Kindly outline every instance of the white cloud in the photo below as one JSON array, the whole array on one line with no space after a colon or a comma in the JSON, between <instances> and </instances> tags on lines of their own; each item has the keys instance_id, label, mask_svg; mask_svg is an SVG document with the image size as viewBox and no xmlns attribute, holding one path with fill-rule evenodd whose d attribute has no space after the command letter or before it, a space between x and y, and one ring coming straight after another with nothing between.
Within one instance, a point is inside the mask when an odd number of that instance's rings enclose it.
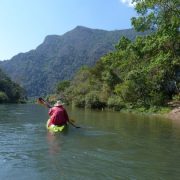
<instances>
[{"instance_id":1,"label":"white cloud","mask_svg":"<svg viewBox=\"0 0 180 180\"><path fill-rule=\"evenodd\" d=\"M121 0L119 1L129 6L130 7L134 7L135 5L135 3L132 3L132 0Z\"/></svg>"}]
</instances>

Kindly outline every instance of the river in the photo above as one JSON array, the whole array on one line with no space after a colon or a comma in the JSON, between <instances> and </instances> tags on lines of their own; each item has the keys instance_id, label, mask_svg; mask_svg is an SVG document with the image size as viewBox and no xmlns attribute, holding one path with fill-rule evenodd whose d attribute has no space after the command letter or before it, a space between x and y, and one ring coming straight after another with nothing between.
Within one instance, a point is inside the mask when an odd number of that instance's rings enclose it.
<instances>
[{"instance_id":1,"label":"river","mask_svg":"<svg viewBox=\"0 0 180 180\"><path fill-rule=\"evenodd\" d=\"M28 104L24 105L15 105L0 105L0 179L13 180L68 180L88 180L95 179L99 180L130 179L143 179L150 180L154 179L165 180L180 179L180 123L152 116L138 115L126 113L86 110L66 107L70 117L76 120L76 124L82 128L78 129L71 127L65 133L52 134L47 131L45 127L45 123L48 118L47 114L48 110L39 105Z\"/></svg>"}]
</instances>

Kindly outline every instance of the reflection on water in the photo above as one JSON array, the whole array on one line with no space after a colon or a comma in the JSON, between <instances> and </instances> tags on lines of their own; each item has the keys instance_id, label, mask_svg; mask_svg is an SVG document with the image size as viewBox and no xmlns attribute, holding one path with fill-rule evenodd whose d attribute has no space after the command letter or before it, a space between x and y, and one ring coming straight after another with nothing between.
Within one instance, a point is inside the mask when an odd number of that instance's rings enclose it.
<instances>
[{"instance_id":1,"label":"reflection on water","mask_svg":"<svg viewBox=\"0 0 180 180\"><path fill-rule=\"evenodd\" d=\"M105 112L77 109L68 109L69 115L83 128L77 129L71 126L68 131L64 133L53 134L47 131L45 127L46 120L48 120L47 109L37 105L0 105L0 167L0 179L17 180L43 179L47 180L70 179L151 179L178 179L180 172L179 170L180 166L180 123L151 116L138 115L127 113L109 112Z\"/></svg>"},{"instance_id":2,"label":"reflection on water","mask_svg":"<svg viewBox=\"0 0 180 180\"><path fill-rule=\"evenodd\" d=\"M57 141L56 137L53 133L49 132L47 134L47 139L49 147L49 154L51 155L52 153L52 155L56 154L60 152L60 145Z\"/></svg>"},{"instance_id":3,"label":"reflection on water","mask_svg":"<svg viewBox=\"0 0 180 180\"><path fill-rule=\"evenodd\" d=\"M47 141L49 149L49 155L53 155L52 156L57 154L60 153L61 149L60 145L60 141L61 137L60 138L59 134L56 134L51 132L47 132Z\"/></svg>"}]
</instances>

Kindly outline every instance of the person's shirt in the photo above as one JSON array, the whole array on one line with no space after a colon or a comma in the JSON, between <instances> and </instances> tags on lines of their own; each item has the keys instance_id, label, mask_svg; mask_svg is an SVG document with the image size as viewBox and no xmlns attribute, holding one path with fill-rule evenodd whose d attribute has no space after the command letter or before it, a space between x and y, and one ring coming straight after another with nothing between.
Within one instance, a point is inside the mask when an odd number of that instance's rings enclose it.
<instances>
[{"instance_id":1,"label":"person's shirt","mask_svg":"<svg viewBox=\"0 0 180 180\"><path fill-rule=\"evenodd\" d=\"M69 122L69 118L67 113L64 107L62 106L56 106L52 107L49 111L50 118L50 122L49 127L51 124L58 125L62 125L67 123L68 120Z\"/></svg>"}]
</instances>

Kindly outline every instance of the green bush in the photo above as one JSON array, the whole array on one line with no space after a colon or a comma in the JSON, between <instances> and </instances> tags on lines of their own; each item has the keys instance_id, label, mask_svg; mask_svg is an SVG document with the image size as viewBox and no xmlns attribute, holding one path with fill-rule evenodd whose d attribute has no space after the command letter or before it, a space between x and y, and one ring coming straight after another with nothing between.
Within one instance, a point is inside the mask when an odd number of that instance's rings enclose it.
<instances>
[{"instance_id":1,"label":"green bush","mask_svg":"<svg viewBox=\"0 0 180 180\"><path fill-rule=\"evenodd\" d=\"M180 93L178 94L173 96L173 100L178 101L180 101Z\"/></svg>"},{"instance_id":2,"label":"green bush","mask_svg":"<svg viewBox=\"0 0 180 180\"><path fill-rule=\"evenodd\" d=\"M56 93L60 93L64 91L66 91L64 90L70 86L70 81L64 80L65 81L60 81L56 86Z\"/></svg>"},{"instance_id":3,"label":"green bush","mask_svg":"<svg viewBox=\"0 0 180 180\"><path fill-rule=\"evenodd\" d=\"M97 91L93 91L89 93L88 93L85 98L85 107L95 109L100 109L105 107L105 103L101 102Z\"/></svg>"},{"instance_id":4,"label":"green bush","mask_svg":"<svg viewBox=\"0 0 180 180\"><path fill-rule=\"evenodd\" d=\"M84 96L80 96L82 95L78 96L77 96L73 99L72 104L76 106L76 107L80 107L81 108L85 107L85 100Z\"/></svg>"},{"instance_id":5,"label":"green bush","mask_svg":"<svg viewBox=\"0 0 180 180\"><path fill-rule=\"evenodd\" d=\"M124 83L116 85L115 88L115 93L122 98L124 102L129 102L136 103L139 98L138 95L139 94L135 91L137 90L136 85L133 81L128 80L124 82Z\"/></svg>"},{"instance_id":6,"label":"green bush","mask_svg":"<svg viewBox=\"0 0 180 180\"><path fill-rule=\"evenodd\" d=\"M5 92L0 91L0 103L4 103L8 102L9 99Z\"/></svg>"},{"instance_id":7,"label":"green bush","mask_svg":"<svg viewBox=\"0 0 180 180\"><path fill-rule=\"evenodd\" d=\"M117 111L121 110L121 109L125 108L125 105L121 98L122 97L116 96L112 96L110 97L109 98L107 104L109 108L111 108Z\"/></svg>"},{"instance_id":8,"label":"green bush","mask_svg":"<svg viewBox=\"0 0 180 180\"><path fill-rule=\"evenodd\" d=\"M151 96L149 100L149 105L152 106L162 106L165 102L164 103L165 99L167 99L164 94L160 92L151 92Z\"/></svg>"}]
</instances>

